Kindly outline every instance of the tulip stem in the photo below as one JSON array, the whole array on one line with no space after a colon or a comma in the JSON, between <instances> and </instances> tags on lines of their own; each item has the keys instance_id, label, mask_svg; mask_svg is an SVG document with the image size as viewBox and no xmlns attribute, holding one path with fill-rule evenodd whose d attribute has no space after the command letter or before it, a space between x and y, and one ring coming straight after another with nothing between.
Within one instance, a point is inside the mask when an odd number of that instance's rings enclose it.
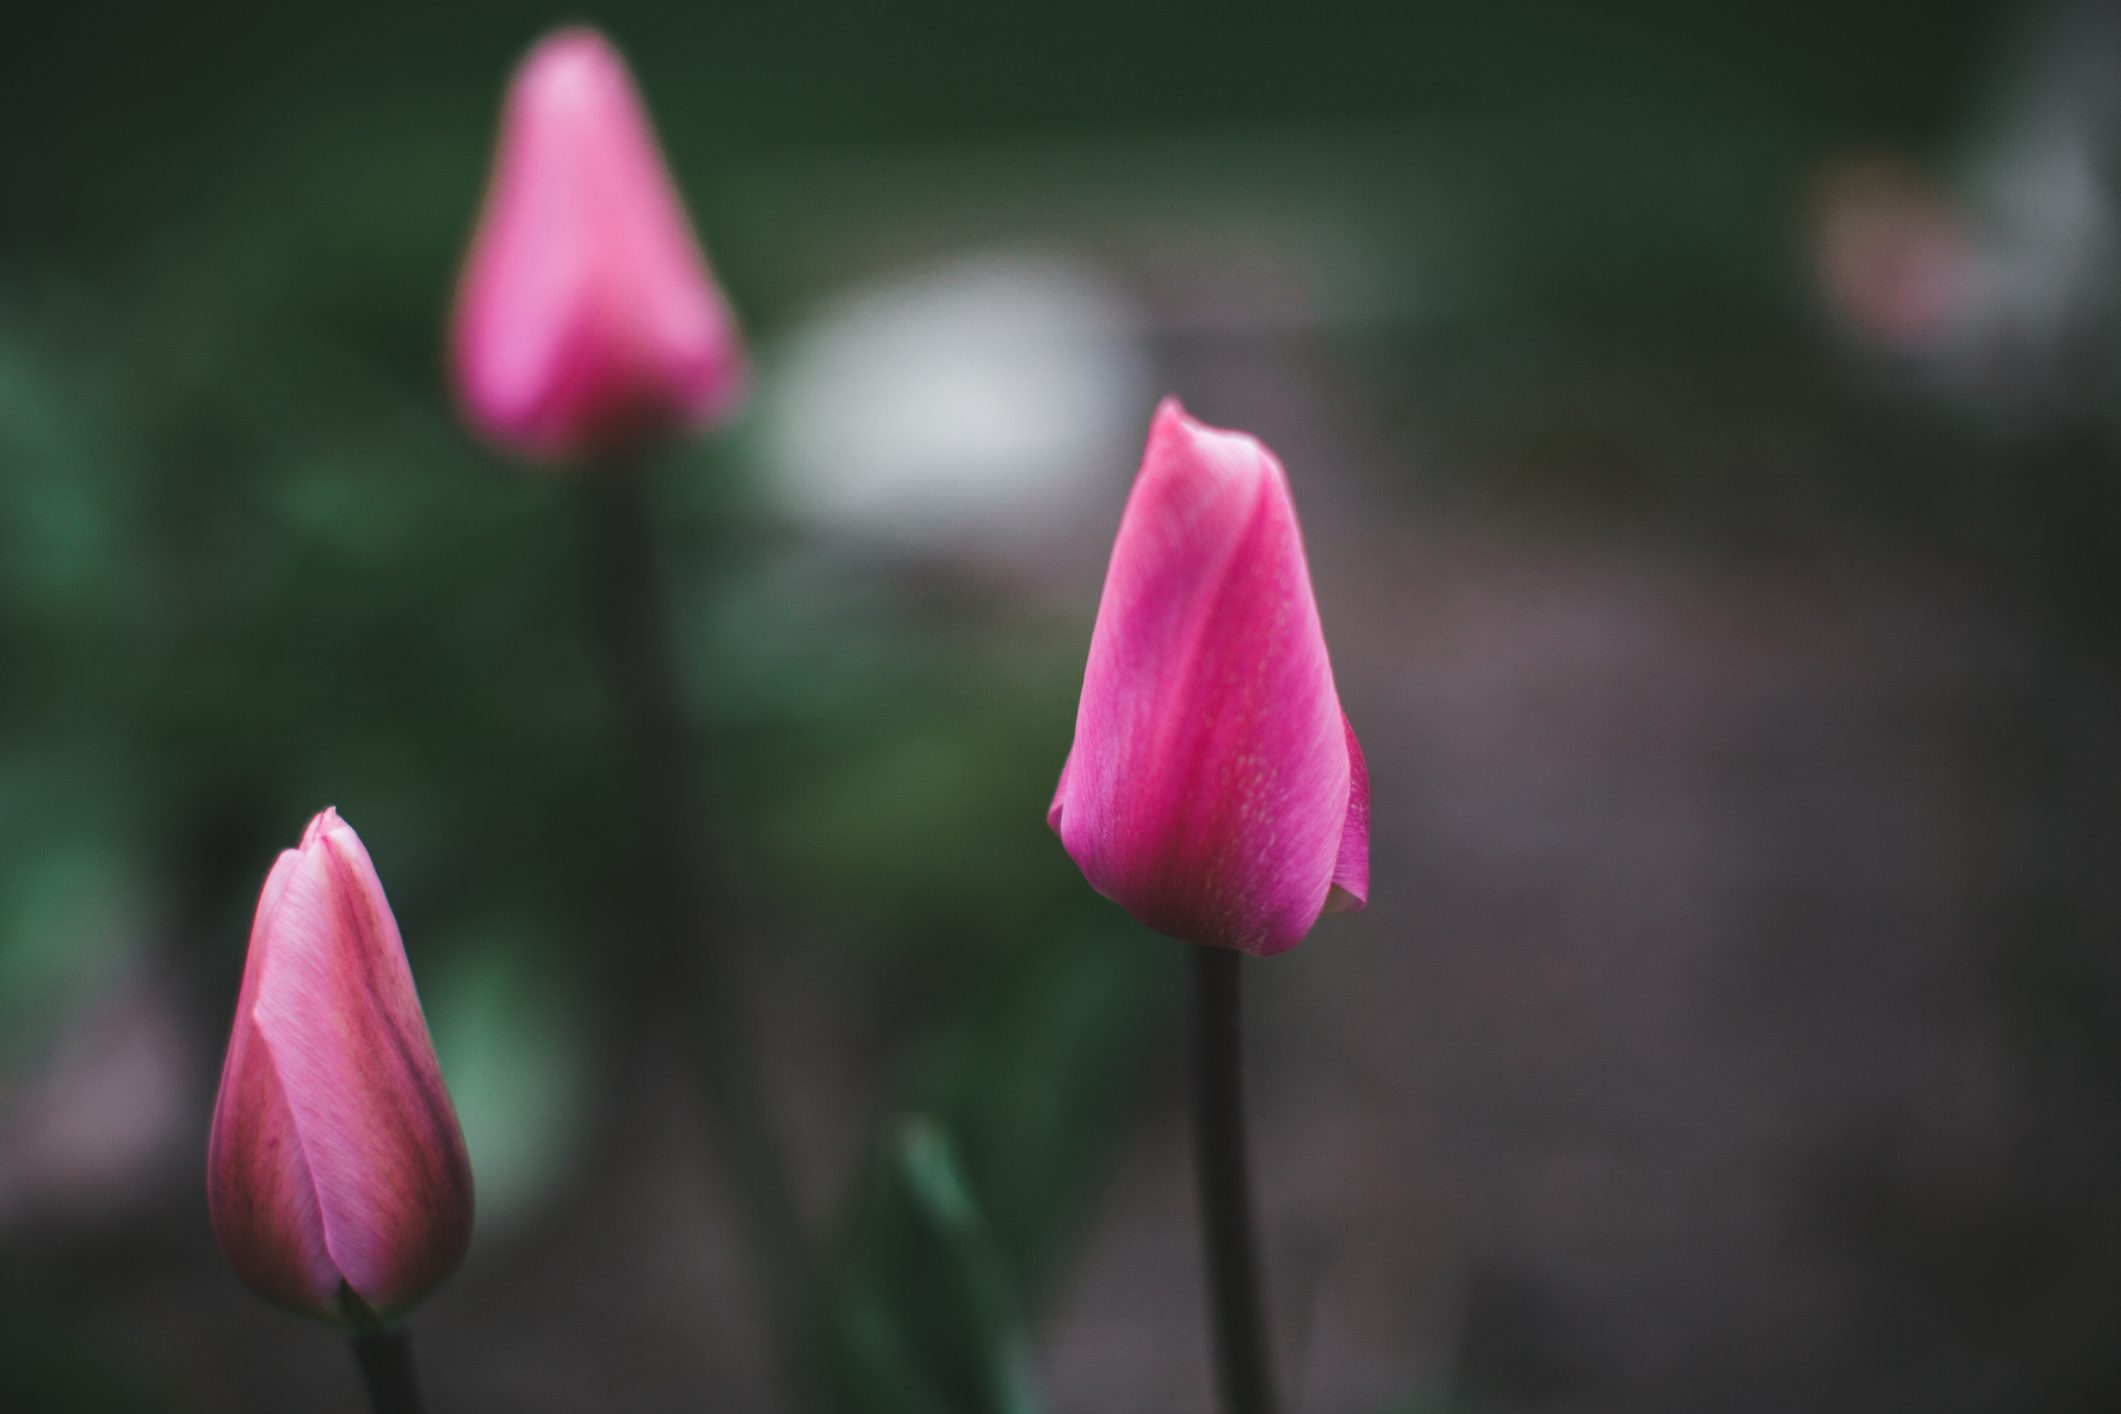
<instances>
[{"instance_id":1,"label":"tulip stem","mask_svg":"<svg viewBox=\"0 0 2121 1414\"><path fill-rule=\"evenodd\" d=\"M1251 1201L1243 1102L1241 976L1242 953L1218 947L1191 946L1193 995L1191 1022L1192 1080L1191 1097L1195 1163L1218 1382L1226 1414L1273 1414L1275 1407Z\"/></svg>"},{"instance_id":2,"label":"tulip stem","mask_svg":"<svg viewBox=\"0 0 2121 1414\"><path fill-rule=\"evenodd\" d=\"M654 951L633 978L649 1008L692 1007L691 1015L670 1015L675 1030L692 1050L692 1066L741 1217L760 1287L784 1307L806 1268L805 1247L782 1148L762 1093L749 1006L742 902L710 866L719 851L698 796L692 731L643 468L621 460L595 469L585 479L597 631L607 674L634 758L653 890L649 903Z\"/></svg>"},{"instance_id":3,"label":"tulip stem","mask_svg":"<svg viewBox=\"0 0 2121 1414\"><path fill-rule=\"evenodd\" d=\"M425 1405L421 1395L408 1328L401 1325L392 1328L362 1332L353 1336L352 1342L374 1414L424 1414Z\"/></svg>"}]
</instances>

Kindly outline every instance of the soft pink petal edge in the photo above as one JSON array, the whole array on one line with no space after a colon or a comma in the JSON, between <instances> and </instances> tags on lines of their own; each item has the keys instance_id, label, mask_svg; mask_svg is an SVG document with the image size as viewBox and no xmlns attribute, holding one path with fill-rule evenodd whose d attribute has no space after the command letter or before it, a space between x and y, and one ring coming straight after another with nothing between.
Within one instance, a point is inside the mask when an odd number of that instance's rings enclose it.
<instances>
[{"instance_id":1,"label":"soft pink petal edge","mask_svg":"<svg viewBox=\"0 0 2121 1414\"><path fill-rule=\"evenodd\" d=\"M1343 714L1350 769L1349 804L1333 878L1321 916L1362 911L1367 905L1370 872L1369 853L1370 789L1366 761L1354 729Z\"/></svg>"},{"instance_id":2,"label":"soft pink petal edge","mask_svg":"<svg viewBox=\"0 0 2121 1414\"><path fill-rule=\"evenodd\" d=\"M336 1297L341 1278L326 1244L312 1177L279 1078L254 1021L255 998L264 958L264 942L302 854L288 849L279 855L261 890L210 1132L207 1180L209 1217L221 1247L240 1278L266 1299L301 1313L331 1318L337 1314Z\"/></svg>"}]
</instances>

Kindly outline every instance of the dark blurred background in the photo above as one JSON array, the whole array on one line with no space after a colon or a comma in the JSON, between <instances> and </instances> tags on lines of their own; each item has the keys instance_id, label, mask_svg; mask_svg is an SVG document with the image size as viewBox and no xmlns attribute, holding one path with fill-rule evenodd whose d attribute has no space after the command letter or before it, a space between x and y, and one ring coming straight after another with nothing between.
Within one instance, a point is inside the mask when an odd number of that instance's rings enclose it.
<instances>
[{"instance_id":1,"label":"dark blurred background","mask_svg":"<svg viewBox=\"0 0 2121 1414\"><path fill-rule=\"evenodd\" d=\"M1179 957L1088 891L1041 821L1066 743L1104 555L1158 395L1266 438L1292 473L1343 694L1376 776L1374 904L1252 974L1255 1153L1283 1375L1296 1412L2121 1409L2121 665L2113 622L2121 547L2121 25L2112 6L1912 0L1570 4L603 5L587 12L481 3L255 7L37 5L10 16L0 78L0 1409L356 1411L360 1394L337 1335L259 1305L220 1263L200 1193L205 1134L255 890L273 856L328 802L361 830L390 889L481 1183L478 1243L417 1326L437 1412L790 1408L790 1388L844 1411L1159 1414L1210 1409L1179 1072ZM670 451L655 482L723 877L744 893L745 1007L822 1258L795 1353L778 1361L686 1047L641 1025L640 832L624 742L591 639L580 487L507 467L458 429L443 386L440 333L509 66L550 23L593 20L628 52L759 363L758 394L728 436Z\"/></svg>"}]
</instances>

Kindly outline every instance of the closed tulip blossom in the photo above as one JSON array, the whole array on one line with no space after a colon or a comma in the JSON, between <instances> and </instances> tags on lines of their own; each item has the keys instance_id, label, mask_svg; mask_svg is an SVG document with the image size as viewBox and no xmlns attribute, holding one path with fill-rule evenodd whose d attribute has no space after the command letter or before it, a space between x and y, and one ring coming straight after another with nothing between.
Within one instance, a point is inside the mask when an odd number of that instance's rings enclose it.
<instances>
[{"instance_id":1,"label":"closed tulip blossom","mask_svg":"<svg viewBox=\"0 0 2121 1414\"><path fill-rule=\"evenodd\" d=\"M1048 819L1091 885L1155 930L1194 943L1265 956L1296 946L1323 913L1360 909L1368 892L1368 782L1362 753L1338 700L1286 475L1277 459L1256 438L1204 426L1167 399L1156 414L1145 457L1118 530L1089 650L1074 739Z\"/></svg>"},{"instance_id":2,"label":"closed tulip blossom","mask_svg":"<svg viewBox=\"0 0 2121 1414\"><path fill-rule=\"evenodd\" d=\"M1201 425L1169 398L1157 410L1143 462L1121 519L1091 640L1073 740L1047 819L1090 884L1150 928L1192 944L1191 1112L1213 1345L1225 1414L1272 1414L1277 1409L1252 1215L1243 1116L1240 963L1295 947L1324 913L1359 909L1367 902L1369 790L1363 755L1338 700L1286 473L1256 438Z\"/></svg>"},{"instance_id":3,"label":"closed tulip blossom","mask_svg":"<svg viewBox=\"0 0 2121 1414\"><path fill-rule=\"evenodd\" d=\"M510 86L488 192L461 278L454 318L452 355L458 398L468 420L496 445L525 457L554 462L617 454L658 433L714 422L735 408L744 382L743 356L732 314L708 267L622 58L600 34L579 26L551 34L524 59Z\"/></svg>"},{"instance_id":4,"label":"closed tulip blossom","mask_svg":"<svg viewBox=\"0 0 2121 1414\"><path fill-rule=\"evenodd\" d=\"M263 884L211 1131L207 1190L213 1229L237 1275L258 1294L288 1309L368 1331L386 1326L452 1275L464 1255L472 1227L472 1178L457 1118L442 1078L398 930L369 856L353 829L328 808L311 822L296 849L283 851Z\"/></svg>"}]
</instances>

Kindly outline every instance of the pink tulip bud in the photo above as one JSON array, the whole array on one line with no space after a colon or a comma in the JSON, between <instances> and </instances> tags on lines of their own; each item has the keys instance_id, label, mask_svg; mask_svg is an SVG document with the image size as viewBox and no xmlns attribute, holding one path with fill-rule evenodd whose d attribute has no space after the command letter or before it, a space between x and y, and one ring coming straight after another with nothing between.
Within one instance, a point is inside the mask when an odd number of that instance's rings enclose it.
<instances>
[{"instance_id":1,"label":"pink tulip bud","mask_svg":"<svg viewBox=\"0 0 2121 1414\"><path fill-rule=\"evenodd\" d=\"M1339 705L1285 471L1254 437L1205 427L1168 398L1158 410L1143 463L1121 521L1091 641L1074 741L1047 819L1091 885L1149 927L1186 941L1267 956L1296 946L1323 913L1362 908L1368 888L1368 781L1362 753Z\"/></svg>"},{"instance_id":2,"label":"pink tulip bud","mask_svg":"<svg viewBox=\"0 0 2121 1414\"><path fill-rule=\"evenodd\" d=\"M474 1204L468 1159L452 1103L443 1082L396 924L368 855L353 829L328 808L310 823L297 849L281 853L261 892L211 1132L207 1190L214 1232L237 1273L257 1294L293 1310L358 1327L390 1322L448 1278L465 1255Z\"/></svg>"},{"instance_id":3,"label":"pink tulip bud","mask_svg":"<svg viewBox=\"0 0 2121 1414\"><path fill-rule=\"evenodd\" d=\"M468 420L500 447L535 459L564 460L617 451L655 433L707 424L731 412L742 394L743 358L732 315L707 266L622 58L598 32L572 27L547 36L522 63L510 87L490 186L461 280L452 337L458 399Z\"/></svg>"}]
</instances>

